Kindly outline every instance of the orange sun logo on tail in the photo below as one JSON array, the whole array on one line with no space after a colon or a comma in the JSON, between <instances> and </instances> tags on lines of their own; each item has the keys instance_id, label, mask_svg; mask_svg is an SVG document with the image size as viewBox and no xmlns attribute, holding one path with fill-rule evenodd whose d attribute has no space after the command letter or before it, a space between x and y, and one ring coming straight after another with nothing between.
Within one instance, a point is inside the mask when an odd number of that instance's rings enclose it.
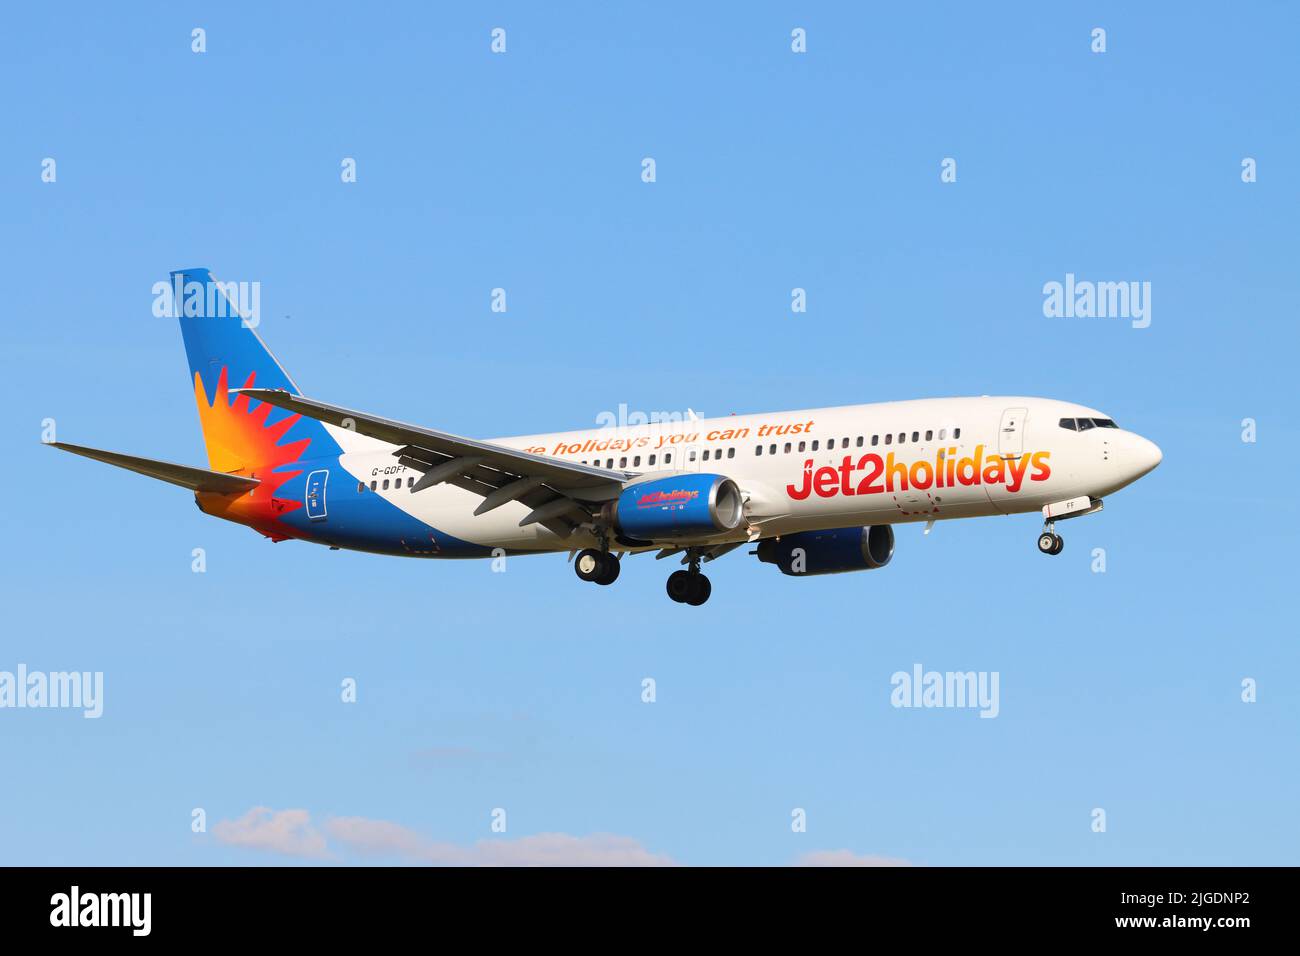
<instances>
[{"instance_id":1,"label":"orange sun logo on tail","mask_svg":"<svg viewBox=\"0 0 1300 956\"><path fill-rule=\"evenodd\" d=\"M209 459L209 467L214 471L258 478L262 482L252 492L236 496L201 493L197 497L203 510L253 527L274 540L281 540L290 536L279 520L282 515L301 507L303 502L277 498L276 493L281 486L302 473L301 469L281 472L275 469L298 461L311 442L310 437L280 445L280 441L300 418L297 414L290 415L272 425L266 424L273 407L263 401L250 411L250 398L240 393L231 403L228 389L227 368L222 367L212 403L208 403L201 373L195 372L195 395ZM242 388L253 388L256 372L250 374Z\"/></svg>"}]
</instances>

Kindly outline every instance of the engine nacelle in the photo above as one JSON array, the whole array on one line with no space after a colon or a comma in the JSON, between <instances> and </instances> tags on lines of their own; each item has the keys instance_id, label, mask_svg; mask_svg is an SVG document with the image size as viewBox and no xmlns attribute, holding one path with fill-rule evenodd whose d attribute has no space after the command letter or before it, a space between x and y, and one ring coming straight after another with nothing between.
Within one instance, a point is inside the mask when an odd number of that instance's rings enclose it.
<instances>
[{"instance_id":1,"label":"engine nacelle","mask_svg":"<svg viewBox=\"0 0 1300 956\"><path fill-rule=\"evenodd\" d=\"M610 509L614 523L620 532L630 538L652 541L709 536L735 530L743 520L743 500L738 487L732 479L716 474L686 473L637 483L625 489Z\"/></svg>"},{"instance_id":2,"label":"engine nacelle","mask_svg":"<svg viewBox=\"0 0 1300 956\"><path fill-rule=\"evenodd\" d=\"M874 569L886 566L892 558L895 539L891 525L882 525L801 532L761 541L756 552L760 561L777 565L785 575L804 576Z\"/></svg>"}]
</instances>

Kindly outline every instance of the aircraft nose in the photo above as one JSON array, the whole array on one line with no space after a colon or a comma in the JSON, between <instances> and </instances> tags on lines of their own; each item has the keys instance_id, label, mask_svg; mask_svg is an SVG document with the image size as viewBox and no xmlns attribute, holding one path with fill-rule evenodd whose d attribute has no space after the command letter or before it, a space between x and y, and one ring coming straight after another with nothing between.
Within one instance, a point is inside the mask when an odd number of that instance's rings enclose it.
<instances>
[{"instance_id":1,"label":"aircraft nose","mask_svg":"<svg viewBox=\"0 0 1300 956\"><path fill-rule=\"evenodd\" d=\"M1153 442L1138 435L1133 435L1133 439L1127 456L1136 472L1136 477L1140 477L1155 469L1161 462L1163 458L1162 450Z\"/></svg>"}]
</instances>

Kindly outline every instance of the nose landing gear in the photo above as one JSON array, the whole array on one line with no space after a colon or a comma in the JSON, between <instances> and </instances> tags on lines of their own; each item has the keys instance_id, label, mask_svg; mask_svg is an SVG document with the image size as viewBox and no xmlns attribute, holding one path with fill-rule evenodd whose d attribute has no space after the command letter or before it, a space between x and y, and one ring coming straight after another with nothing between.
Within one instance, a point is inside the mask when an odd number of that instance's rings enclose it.
<instances>
[{"instance_id":1,"label":"nose landing gear","mask_svg":"<svg viewBox=\"0 0 1300 956\"><path fill-rule=\"evenodd\" d=\"M1084 495L1074 498L1053 503L1043 507L1044 528L1038 539L1038 548L1043 554L1056 555L1062 552L1064 545L1063 539L1055 531L1055 521L1073 519L1100 512L1104 506L1104 500Z\"/></svg>"}]
</instances>

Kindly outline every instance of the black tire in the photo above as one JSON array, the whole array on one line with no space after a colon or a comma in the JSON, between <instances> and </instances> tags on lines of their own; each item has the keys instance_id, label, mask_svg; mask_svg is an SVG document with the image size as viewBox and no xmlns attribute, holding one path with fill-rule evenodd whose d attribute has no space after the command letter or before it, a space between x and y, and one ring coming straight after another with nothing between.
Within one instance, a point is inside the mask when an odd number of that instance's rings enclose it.
<instances>
[{"instance_id":1,"label":"black tire","mask_svg":"<svg viewBox=\"0 0 1300 956\"><path fill-rule=\"evenodd\" d=\"M693 592L693 587L690 573L685 570L679 570L669 576L666 583L666 588L668 595L674 602L685 603Z\"/></svg>"},{"instance_id":2,"label":"black tire","mask_svg":"<svg viewBox=\"0 0 1300 956\"><path fill-rule=\"evenodd\" d=\"M702 574L696 574L692 583L692 594L687 598L686 603L692 606L699 606L705 603L711 594L711 584L708 578Z\"/></svg>"},{"instance_id":3,"label":"black tire","mask_svg":"<svg viewBox=\"0 0 1300 956\"><path fill-rule=\"evenodd\" d=\"M608 552L601 554L601 568L598 576L594 578L595 582L600 585L610 585L618 578L621 568L621 562L616 556Z\"/></svg>"},{"instance_id":4,"label":"black tire","mask_svg":"<svg viewBox=\"0 0 1300 956\"><path fill-rule=\"evenodd\" d=\"M1063 538L1059 535L1054 535L1055 541L1053 548L1053 550L1049 553L1053 555L1058 555L1063 551L1064 543Z\"/></svg>"},{"instance_id":5,"label":"black tire","mask_svg":"<svg viewBox=\"0 0 1300 956\"><path fill-rule=\"evenodd\" d=\"M1038 549L1045 554L1053 554L1058 553L1053 550L1056 546L1056 542L1059 538L1055 534L1048 532L1043 532L1038 539Z\"/></svg>"},{"instance_id":6,"label":"black tire","mask_svg":"<svg viewBox=\"0 0 1300 956\"><path fill-rule=\"evenodd\" d=\"M585 549L576 556L574 563L575 572L581 580L589 582L598 581L604 566L603 553L595 549Z\"/></svg>"}]
</instances>

